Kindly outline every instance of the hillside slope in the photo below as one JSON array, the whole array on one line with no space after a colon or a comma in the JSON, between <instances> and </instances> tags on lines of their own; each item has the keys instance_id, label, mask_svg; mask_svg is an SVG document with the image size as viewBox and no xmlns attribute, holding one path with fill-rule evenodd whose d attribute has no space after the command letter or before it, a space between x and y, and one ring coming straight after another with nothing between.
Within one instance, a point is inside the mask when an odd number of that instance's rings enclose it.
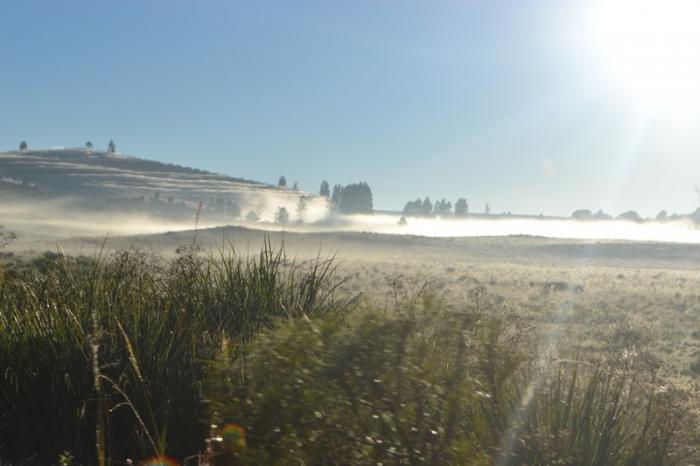
<instances>
[{"instance_id":1,"label":"hillside slope","mask_svg":"<svg viewBox=\"0 0 700 466\"><path fill-rule=\"evenodd\" d=\"M204 196L223 194L229 195L241 191L266 191L281 192L276 187L253 181L213 173L193 168L103 152L80 149L51 149L16 152L0 152L0 183L4 188L20 186L45 194L62 197L69 196L97 195L107 197L134 197L152 195L158 191L164 196L172 195L187 200L198 200Z\"/></svg>"},{"instance_id":2,"label":"hillside slope","mask_svg":"<svg viewBox=\"0 0 700 466\"><path fill-rule=\"evenodd\" d=\"M185 221L190 225L195 217L208 224L226 224L247 217L249 221L274 221L275 210L284 206L290 214L290 219L295 221L299 199L305 196L306 222L324 214L326 210L326 200L303 192L284 189L258 182L176 165L116 154L80 149L55 149L0 152L0 223L37 231L47 224L69 219L75 223L104 223L106 218L118 223L125 218L149 218Z\"/></svg>"}]
</instances>

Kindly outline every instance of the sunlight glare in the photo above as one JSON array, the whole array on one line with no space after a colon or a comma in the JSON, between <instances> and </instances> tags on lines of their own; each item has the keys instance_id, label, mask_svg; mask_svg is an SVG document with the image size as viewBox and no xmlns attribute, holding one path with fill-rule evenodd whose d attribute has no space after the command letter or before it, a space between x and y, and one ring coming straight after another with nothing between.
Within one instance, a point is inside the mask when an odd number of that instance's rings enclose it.
<instances>
[{"instance_id":1,"label":"sunlight glare","mask_svg":"<svg viewBox=\"0 0 700 466\"><path fill-rule=\"evenodd\" d=\"M677 115L700 114L700 3L696 0L596 0L592 13L592 42L596 53L605 68L635 103L652 110L667 112Z\"/></svg>"}]
</instances>

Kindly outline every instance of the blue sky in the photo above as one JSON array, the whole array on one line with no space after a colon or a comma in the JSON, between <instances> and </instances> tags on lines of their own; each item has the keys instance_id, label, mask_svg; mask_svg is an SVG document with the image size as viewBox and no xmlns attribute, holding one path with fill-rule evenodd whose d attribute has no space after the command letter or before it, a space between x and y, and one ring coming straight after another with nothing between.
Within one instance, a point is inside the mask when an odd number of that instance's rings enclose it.
<instances>
[{"instance_id":1,"label":"blue sky","mask_svg":"<svg viewBox=\"0 0 700 466\"><path fill-rule=\"evenodd\" d=\"M4 0L0 33L0 149L13 149L24 138L32 147L79 146L89 139L100 148L113 138L121 152L272 183L281 174L313 192L324 178L332 184L366 180L373 188L376 208L400 209L407 200L423 196L469 199L471 209L479 212L488 201L494 211L563 214L585 207L618 213L631 208L652 216L661 208L682 212L696 209L695 184L700 184L700 139L687 120L681 123L644 113L605 78L585 42L580 3L549 0L445 1L222 1L188 2L176 0L62 1Z\"/></svg>"}]
</instances>

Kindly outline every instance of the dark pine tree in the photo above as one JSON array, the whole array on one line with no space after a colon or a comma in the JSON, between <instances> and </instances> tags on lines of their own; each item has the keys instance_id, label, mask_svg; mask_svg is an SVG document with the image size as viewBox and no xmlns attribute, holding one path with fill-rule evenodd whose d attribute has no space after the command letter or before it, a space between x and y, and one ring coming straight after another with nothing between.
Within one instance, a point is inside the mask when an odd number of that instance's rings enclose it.
<instances>
[{"instance_id":1,"label":"dark pine tree","mask_svg":"<svg viewBox=\"0 0 700 466\"><path fill-rule=\"evenodd\" d=\"M328 198L330 198L331 193L330 192L329 183L325 180L323 180L320 186L319 193L319 195Z\"/></svg>"}]
</instances>

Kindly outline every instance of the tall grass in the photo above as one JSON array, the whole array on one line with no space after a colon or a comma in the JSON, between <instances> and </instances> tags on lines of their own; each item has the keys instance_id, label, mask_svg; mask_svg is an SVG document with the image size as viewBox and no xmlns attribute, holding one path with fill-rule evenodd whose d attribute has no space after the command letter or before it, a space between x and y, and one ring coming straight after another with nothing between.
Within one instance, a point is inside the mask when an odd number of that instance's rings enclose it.
<instances>
[{"instance_id":1,"label":"tall grass","mask_svg":"<svg viewBox=\"0 0 700 466\"><path fill-rule=\"evenodd\" d=\"M428 465L656 465L689 464L697 458L697 437L693 438L693 416L683 410L687 405L683 393L658 379L648 356L625 348L589 363L572 360L543 360L536 350L536 335L514 315L491 308L482 290L471 295L470 305L461 312L444 312L439 300L423 299L421 305L398 314L365 314L346 324L321 319L282 326L257 337L244 357L231 357L224 348L208 379L207 392L212 399L211 416L216 427L236 425L245 435L245 448L236 436L216 435L214 465L292 464L362 465L367 464Z\"/></svg>"},{"instance_id":2,"label":"tall grass","mask_svg":"<svg viewBox=\"0 0 700 466\"><path fill-rule=\"evenodd\" d=\"M48 255L33 266L24 264L7 271L0 287L0 459L17 463L50 464L68 449L80 464L102 463L102 455L116 464L128 458L142 458L163 452L180 458L202 450L207 428L201 390L207 364L216 354L223 340L234 342L239 350L255 333L280 321L303 316L341 317L353 300L339 291L332 260L320 260L304 263L291 262L282 249L275 249L268 243L257 257L243 258L230 251L211 258L185 247L173 261L165 261L137 251L126 251L104 258L78 262L59 255Z\"/></svg>"}]
</instances>

